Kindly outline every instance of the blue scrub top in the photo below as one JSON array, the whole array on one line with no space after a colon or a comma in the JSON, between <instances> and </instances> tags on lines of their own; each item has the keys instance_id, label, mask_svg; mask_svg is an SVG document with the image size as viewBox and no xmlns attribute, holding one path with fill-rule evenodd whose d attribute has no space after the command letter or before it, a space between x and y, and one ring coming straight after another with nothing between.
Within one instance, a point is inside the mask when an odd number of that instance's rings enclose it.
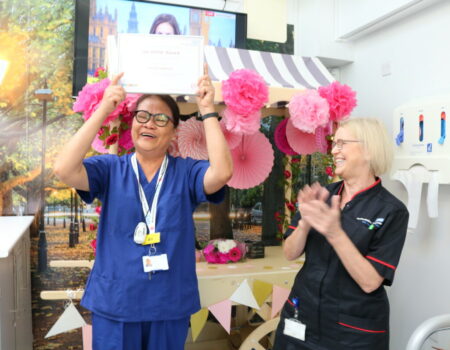
<instances>
[{"instance_id":1,"label":"blue scrub top","mask_svg":"<svg viewBox=\"0 0 450 350\"><path fill-rule=\"evenodd\" d=\"M95 263L89 277L81 305L95 313L107 318L124 322L134 322L178 319L189 316L200 309L199 293L195 268L195 241L193 213L199 203L207 201L218 203L224 199L224 188L211 196L205 194L203 186L204 175L210 163L206 161L169 157L168 166L157 205L156 232L161 232L161 242L156 244L157 254L168 254L169 270L155 272L150 279L148 274L143 271L142 257L148 255L149 247L136 244L133 239L135 227L140 222L145 222L144 215L138 193L137 179L132 169L131 154L120 157L113 155L104 155L87 158L83 163L87 171L90 191L78 191L84 202L91 203L96 197L103 203L97 235L97 246ZM149 184L138 161L140 181L146 195L150 208L154 196L157 173Z\"/></svg>"}]
</instances>

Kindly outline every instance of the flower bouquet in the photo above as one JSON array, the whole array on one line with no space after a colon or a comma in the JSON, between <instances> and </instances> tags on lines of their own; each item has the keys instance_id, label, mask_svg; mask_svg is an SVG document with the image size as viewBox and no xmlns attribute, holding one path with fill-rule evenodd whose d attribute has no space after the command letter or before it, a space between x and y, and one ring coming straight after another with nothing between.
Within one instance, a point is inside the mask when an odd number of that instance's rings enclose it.
<instances>
[{"instance_id":1,"label":"flower bouquet","mask_svg":"<svg viewBox=\"0 0 450 350\"><path fill-rule=\"evenodd\" d=\"M224 264L230 262L237 262L241 260L245 257L246 251L246 247L245 243L236 242L235 240L227 239L216 239L209 242L203 250L203 252L205 259L208 263L219 264Z\"/></svg>"}]
</instances>

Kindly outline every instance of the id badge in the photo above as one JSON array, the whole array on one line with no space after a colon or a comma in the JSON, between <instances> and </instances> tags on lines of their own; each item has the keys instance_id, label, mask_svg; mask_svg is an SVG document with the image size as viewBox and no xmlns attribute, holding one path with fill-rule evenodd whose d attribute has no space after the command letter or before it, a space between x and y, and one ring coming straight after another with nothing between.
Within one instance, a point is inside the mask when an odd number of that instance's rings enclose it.
<instances>
[{"instance_id":1,"label":"id badge","mask_svg":"<svg viewBox=\"0 0 450 350\"><path fill-rule=\"evenodd\" d=\"M299 320L291 318L289 319L285 319L285 323L283 332L284 334L295 338L300 340L305 341L305 337L306 325L302 323Z\"/></svg>"},{"instance_id":2,"label":"id badge","mask_svg":"<svg viewBox=\"0 0 450 350\"><path fill-rule=\"evenodd\" d=\"M144 272L149 272L163 270L168 270L169 268L168 263L167 254L159 254L161 255L143 256L143 266Z\"/></svg>"}]
</instances>

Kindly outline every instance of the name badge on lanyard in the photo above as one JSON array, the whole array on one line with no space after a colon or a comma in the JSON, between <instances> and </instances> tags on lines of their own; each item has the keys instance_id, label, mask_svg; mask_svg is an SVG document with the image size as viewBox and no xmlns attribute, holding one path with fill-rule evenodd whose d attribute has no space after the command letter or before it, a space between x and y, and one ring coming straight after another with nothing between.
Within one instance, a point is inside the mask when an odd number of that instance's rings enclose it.
<instances>
[{"instance_id":1,"label":"name badge on lanyard","mask_svg":"<svg viewBox=\"0 0 450 350\"><path fill-rule=\"evenodd\" d=\"M299 301L298 298L293 298L291 302L288 298L288 303L294 307L294 317L285 319L283 334L287 335L300 340L305 341L306 325L299 321L298 318Z\"/></svg>"},{"instance_id":2,"label":"name badge on lanyard","mask_svg":"<svg viewBox=\"0 0 450 350\"><path fill-rule=\"evenodd\" d=\"M144 272L151 272L161 270L168 270L168 261L167 254L161 254L157 255L155 244L160 243L161 239L161 232L155 232L156 226L156 219L157 205L162 185L168 165L168 159L167 155L165 156L159 172L156 184L155 193L150 210L145 193L140 183L138 166L135 153L131 158L132 166L136 176L138 185L139 196L146 222L141 222L137 224L134 234L134 242L141 245L150 245L149 254L142 257Z\"/></svg>"}]
</instances>

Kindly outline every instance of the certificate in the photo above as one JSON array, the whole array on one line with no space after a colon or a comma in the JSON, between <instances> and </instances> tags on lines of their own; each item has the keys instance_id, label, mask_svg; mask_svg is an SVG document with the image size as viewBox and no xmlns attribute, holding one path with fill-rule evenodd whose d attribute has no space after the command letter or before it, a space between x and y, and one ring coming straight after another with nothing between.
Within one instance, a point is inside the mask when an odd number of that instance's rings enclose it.
<instances>
[{"instance_id":1,"label":"certificate","mask_svg":"<svg viewBox=\"0 0 450 350\"><path fill-rule=\"evenodd\" d=\"M141 34L120 34L116 37L108 37L108 70L111 76L123 71L125 73L120 82L128 93L148 93L182 95L195 95L197 91L197 81L203 74L203 37L199 36L165 35Z\"/></svg>"}]
</instances>

